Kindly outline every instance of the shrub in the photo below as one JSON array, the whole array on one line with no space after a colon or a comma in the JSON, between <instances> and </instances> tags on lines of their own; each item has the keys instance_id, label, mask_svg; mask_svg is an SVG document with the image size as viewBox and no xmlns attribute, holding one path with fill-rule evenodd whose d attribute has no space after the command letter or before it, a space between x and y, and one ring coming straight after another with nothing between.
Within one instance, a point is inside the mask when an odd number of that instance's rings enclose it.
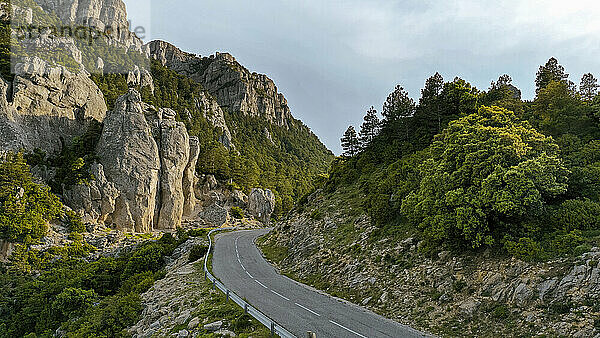
<instances>
[{"instance_id":1,"label":"shrub","mask_svg":"<svg viewBox=\"0 0 600 338\"><path fill-rule=\"evenodd\" d=\"M510 255L525 261L538 261L542 260L547 256L541 244L528 237L519 238L517 241L512 240L509 236L506 236L504 240L504 247Z\"/></svg>"},{"instance_id":2,"label":"shrub","mask_svg":"<svg viewBox=\"0 0 600 338\"><path fill-rule=\"evenodd\" d=\"M65 224L67 228L70 232L75 232L79 233L84 232L86 231L85 226L82 221L81 217L73 211L69 210L65 212Z\"/></svg>"},{"instance_id":3,"label":"shrub","mask_svg":"<svg viewBox=\"0 0 600 338\"><path fill-rule=\"evenodd\" d=\"M208 247L203 245L196 245L191 248L189 255L189 261L192 262L196 261L203 258L206 254L208 251Z\"/></svg>"},{"instance_id":4,"label":"shrub","mask_svg":"<svg viewBox=\"0 0 600 338\"><path fill-rule=\"evenodd\" d=\"M238 207L232 207L230 211L232 216L237 219L242 219L245 217L244 213L242 209Z\"/></svg>"},{"instance_id":5,"label":"shrub","mask_svg":"<svg viewBox=\"0 0 600 338\"><path fill-rule=\"evenodd\" d=\"M34 183L29 168L24 159L22 153L8 154L7 159L0 164L0 236L12 242L22 242L29 244L44 236L48 228L48 221L55 219L61 214L62 205L57 197L51 193L48 187Z\"/></svg>"},{"instance_id":6,"label":"shrub","mask_svg":"<svg viewBox=\"0 0 600 338\"><path fill-rule=\"evenodd\" d=\"M52 303L52 308L60 313L67 318L72 318L82 313L94 303L99 296L92 290L85 290L78 288L67 288L56 296L56 300Z\"/></svg>"},{"instance_id":7,"label":"shrub","mask_svg":"<svg viewBox=\"0 0 600 338\"><path fill-rule=\"evenodd\" d=\"M193 237L206 237L208 234L209 229L192 229L188 231L188 236Z\"/></svg>"}]
</instances>

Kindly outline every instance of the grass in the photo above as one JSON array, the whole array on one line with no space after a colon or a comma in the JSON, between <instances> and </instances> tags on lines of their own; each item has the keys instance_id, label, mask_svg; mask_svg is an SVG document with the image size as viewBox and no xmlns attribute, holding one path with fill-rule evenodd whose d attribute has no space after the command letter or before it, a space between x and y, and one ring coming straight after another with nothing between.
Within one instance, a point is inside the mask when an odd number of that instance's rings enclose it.
<instances>
[{"instance_id":1,"label":"grass","mask_svg":"<svg viewBox=\"0 0 600 338\"><path fill-rule=\"evenodd\" d=\"M275 243L269 243L268 240L268 234L260 237L257 242L264 256L270 261L276 264L281 263L289 254L289 249L286 247L278 245Z\"/></svg>"}]
</instances>

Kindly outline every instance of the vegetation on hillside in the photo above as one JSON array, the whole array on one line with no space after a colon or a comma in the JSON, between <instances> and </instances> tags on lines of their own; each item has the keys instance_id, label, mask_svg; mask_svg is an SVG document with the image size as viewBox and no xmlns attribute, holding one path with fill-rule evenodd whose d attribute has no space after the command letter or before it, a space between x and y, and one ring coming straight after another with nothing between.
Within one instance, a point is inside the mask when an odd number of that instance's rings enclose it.
<instances>
[{"instance_id":1,"label":"vegetation on hillside","mask_svg":"<svg viewBox=\"0 0 600 338\"><path fill-rule=\"evenodd\" d=\"M434 251L444 247L460 250L495 248L524 259L543 260L553 256L580 253L600 243L600 100L596 79L589 73L584 75L579 88L569 80L564 68L553 58L539 68L536 81L536 98L531 102L522 101L518 90L507 75L502 76L485 91L481 91L459 77L448 83L437 73L428 79L416 104L399 85L383 106L383 120L375 125L371 107L358 135L378 135L373 138L358 137L351 127L341 139L345 154L336 160L330 170L330 177L323 187L326 194L333 196L336 191L361 191L357 198L378 228L374 236L395 236L400 228L424 239L424 251Z\"/></svg>"}]
</instances>

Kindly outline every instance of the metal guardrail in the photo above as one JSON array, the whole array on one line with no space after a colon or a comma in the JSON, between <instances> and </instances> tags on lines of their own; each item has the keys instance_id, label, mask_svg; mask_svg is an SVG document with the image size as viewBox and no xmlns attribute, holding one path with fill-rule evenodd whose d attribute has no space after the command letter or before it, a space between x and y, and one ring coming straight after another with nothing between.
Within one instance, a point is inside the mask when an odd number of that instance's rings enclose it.
<instances>
[{"instance_id":1,"label":"metal guardrail","mask_svg":"<svg viewBox=\"0 0 600 338\"><path fill-rule=\"evenodd\" d=\"M276 334L283 338L298 338L292 334L280 325L261 312L229 289L208 271L208 258L212 250L212 243L211 234L217 231L227 230L231 230L234 228L220 228L211 230L208 234L209 244L209 248L204 260L204 267L205 279L209 280L213 283L213 287L217 288L225 294L228 300L230 299L240 306L245 312L270 329L272 335Z\"/></svg>"}]
</instances>

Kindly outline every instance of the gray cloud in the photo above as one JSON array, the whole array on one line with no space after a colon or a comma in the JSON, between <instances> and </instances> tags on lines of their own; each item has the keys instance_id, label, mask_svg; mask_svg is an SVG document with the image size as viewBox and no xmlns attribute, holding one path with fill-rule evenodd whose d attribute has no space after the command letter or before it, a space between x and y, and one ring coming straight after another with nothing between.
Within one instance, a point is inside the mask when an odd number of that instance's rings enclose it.
<instances>
[{"instance_id":1,"label":"gray cloud","mask_svg":"<svg viewBox=\"0 0 600 338\"><path fill-rule=\"evenodd\" d=\"M501 74L508 73L523 91L525 98L533 98L535 71L551 56L555 56L571 73L572 80L576 82L584 72L599 72L600 6L594 1L487 1L414 1L358 0L332 1L313 0L297 1L255 0L251 1L195 0L151 1L152 20L146 18L150 0L126 0L130 15L134 20L150 22L152 37L171 41L186 51L207 55L220 51L230 52L249 69L269 75L288 99L294 115L304 121L333 151L340 153L339 138L349 124L360 125L364 112L372 105L379 109L388 94L396 84L402 84L416 100L425 79L438 70L448 80L459 75L483 90Z\"/></svg>"}]
</instances>

